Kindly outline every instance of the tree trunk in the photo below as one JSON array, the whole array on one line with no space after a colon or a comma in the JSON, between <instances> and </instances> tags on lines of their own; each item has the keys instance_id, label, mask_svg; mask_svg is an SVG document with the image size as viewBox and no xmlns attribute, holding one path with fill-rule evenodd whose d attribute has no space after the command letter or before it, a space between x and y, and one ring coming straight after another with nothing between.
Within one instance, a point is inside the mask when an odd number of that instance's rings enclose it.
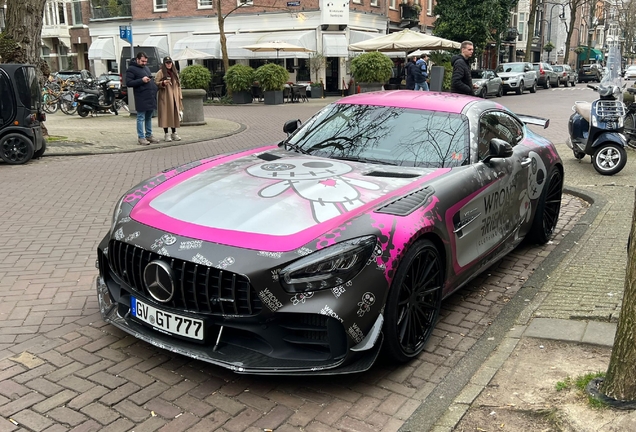
<instances>
[{"instance_id":1,"label":"tree trunk","mask_svg":"<svg viewBox=\"0 0 636 432\"><path fill-rule=\"evenodd\" d=\"M225 19L229 13L225 16L223 16L222 9L222 0L216 0L216 5L218 22L222 59L224 67L224 73L226 73L229 68L229 59L227 51L227 40L224 29L224 23ZM231 91L228 87L227 91L227 95L231 97Z\"/></svg>"},{"instance_id":2,"label":"tree trunk","mask_svg":"<svg viewBox=\"0 0 636 432\"><path fill-rule=\"evenodd\" d=\"M2 51L0 53L2 63L24 63L36 65L40 85L43 85L50 72L48 65L41 57L41 39L44 11L46 0L6 0L6 15L5 22L6 26L3 35ZM46 137L48 133L44 124L42 124L43 133Z\"/></svg>"},{"instance_id":3,"label":"tree trunk","mask_svg":"<svg viewBox=\"0 0 636 432\"><path fill-rule=\"evenodd\" d=\"M636 222L636 207L633 214L631 231L628 243L628 256L623 298L615 340L606 376L600 391L606 395L618 400L636 400L636 351Z\"/></svg>"},{"instance_id":4,"label":"tree trunk","mask_svg":"<svg viewBox=\"0 0 636 432\"><path fill-rule=\"evenodd\" d=\"M526 62L532 62L531 56L532 38L533 40L535 29L535 16L537 5L537 0L531 0L527 26L528 38L527 36L526 50L524 60Z\"/></svg>"}]
</instances>

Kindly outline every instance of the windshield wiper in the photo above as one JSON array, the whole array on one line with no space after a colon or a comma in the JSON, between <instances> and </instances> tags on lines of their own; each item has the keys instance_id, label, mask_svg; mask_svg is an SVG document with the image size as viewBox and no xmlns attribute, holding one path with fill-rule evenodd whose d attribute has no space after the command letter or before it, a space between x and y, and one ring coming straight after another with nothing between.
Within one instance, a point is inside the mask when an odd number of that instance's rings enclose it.
<instances>
[{"instance_id":1,"label":"windshield wiper","mask_svg":"<svg viewBox=\"0 0 636 432\"><path fill-rule=\"evenodd\" d=\"M305 150L301 147L296 144L288 142L282 142L281 144L285 150L291 149L302 154L308 155L312 154Z\"/></svg>"},{"instance_id":2,"label":"windshield wiper","mask_svg":"<svg viewBox=\"0 0 636 432\"><path fill-rule=\"evenodd\" d=\"M397 164L395 163L385 161L377 160L366 158L355 157L335 156L330 156L330 158L341 160L357 162L366 163L382 164L384 165L397 166Z\"/></svg>"}]
</instances>

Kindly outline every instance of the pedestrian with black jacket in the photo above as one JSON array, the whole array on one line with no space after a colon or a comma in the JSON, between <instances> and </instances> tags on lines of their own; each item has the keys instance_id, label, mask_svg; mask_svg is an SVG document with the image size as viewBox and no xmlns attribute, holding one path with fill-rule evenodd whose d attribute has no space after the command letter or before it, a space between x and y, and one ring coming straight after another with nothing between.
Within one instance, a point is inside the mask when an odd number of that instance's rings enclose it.
<instances>
[{"instance_id":1,"label":"pedestrian with black jacket","mask_svg":"<svg viewBox=\"0 0 636 432\"><path fill-rule=\"evenodd\" d=\"M452 57L451 62L453 69L451 84L451 92L468 95L474 95L469 60L472 57L474 49L473 43L469 41L465 41L461 43L461 54Z\"/></svg>"},{"instance_id":2,"label":"pedestrian with black jacket","mask_svg":"<svg viewBox=\"0 0 636 432\"><path fill-rule=\"evenodd\" d=\"M408 61L405 67L405 73L406 89L410 90L414 90L415 86L415 82L413 78L413 73L412 69L416 67L415 64L416 58L417 57L413 56L408 58Z\"/></svg>"},{"instance_id":3,"label":"pedestrian with black jacket","mask_svg":"<svg viewBox=\"0 0 636 432\"><path fill-rule=\"evenodd\" d=\"M152 135L152 117L153 113L157 108L157 96L158 88L147 65L148 57L144 52L138 52L135 59L132 60L126 72L126 86L133 88L135 105L137 113L137 127L138 143L141 145L147 145L160 142Z\"/></svg>"}]
</instances>

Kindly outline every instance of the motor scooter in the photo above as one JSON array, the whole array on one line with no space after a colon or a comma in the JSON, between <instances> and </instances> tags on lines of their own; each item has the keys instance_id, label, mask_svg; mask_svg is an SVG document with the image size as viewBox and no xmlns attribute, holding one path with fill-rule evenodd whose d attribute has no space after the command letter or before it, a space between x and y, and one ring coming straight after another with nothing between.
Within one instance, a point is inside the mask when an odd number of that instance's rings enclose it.
<instances>
[{"instance_id":1,"label":"motor scooter","mask_svg":"<svg viewBox=\"0 0 636 432\"><path fill-rule=\"evenodd\" d=\"M76 93L75 98L78 104L77 111L78 115L82 117L88 116L89 114L94 115L98 113L106 113L111 112L118 116L118 113L115 95L113 89L109 87L107 79L100 79L98 82L98 90L85 89L80 93Z\"/></svg>"},{"instance_id":2,"label":"motor scooter","mask_svg":"<svg viewBox=\"0 0 636 432\"><path fill-rule=\"evenodd\" d=\"M611 47L607 65L607 72L598 86L588 85L588 87L598 92L600 98L592 102L586 102L576 101L573 107L574 112L570 117L568 126L569 132L569 137L566 142L569 148L573 150L574 157L580 160L587 155L592 156L592 163L597 172L603 175L614 175L623 169L627 160L627 154L625 148L627 144L623 131L625 112L625 107L622 101L622 84L620 74L620 51L618 47Z\"/></svg>"}]
</instances>

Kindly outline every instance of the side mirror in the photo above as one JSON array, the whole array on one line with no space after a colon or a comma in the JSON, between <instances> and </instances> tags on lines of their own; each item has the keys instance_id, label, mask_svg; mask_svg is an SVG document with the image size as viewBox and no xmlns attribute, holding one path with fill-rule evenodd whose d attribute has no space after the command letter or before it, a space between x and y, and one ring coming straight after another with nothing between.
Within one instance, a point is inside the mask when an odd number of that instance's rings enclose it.
<instances>
[{"instance_id":1,"label":"side mirror","mask_svg":"<svg viewBox=\"0 0 636 432\"><path fill-rule=\"evenodd\" d=\"M284 123L283 130L287 135L289 135L296 131L300 126L301 125L301 121L302 120L299 119L295 120L290 120Z\"/></svg>"},{"instance_id":2,"label":"side mirror","mask_svg":"<svg viewBox=\"0 0 636 432\"><path fill-rule=\"evenodd\" d=\"M501 139L495 138L490 140L489 148L489 152L488 156L484 159L484 163L488 163L494 158L504 158L512 156L513 152L512 146L507 142Z\"/></svg>"}]
</instances>

